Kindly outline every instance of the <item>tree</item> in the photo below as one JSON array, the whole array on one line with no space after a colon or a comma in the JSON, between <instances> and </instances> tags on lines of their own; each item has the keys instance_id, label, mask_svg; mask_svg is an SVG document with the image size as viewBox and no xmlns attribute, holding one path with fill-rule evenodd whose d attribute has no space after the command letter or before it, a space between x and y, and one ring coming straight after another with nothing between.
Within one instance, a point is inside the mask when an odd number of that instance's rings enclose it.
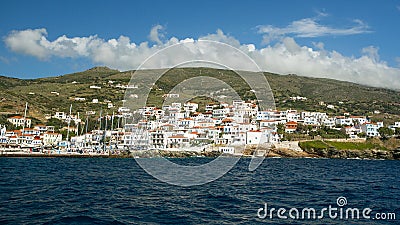
<instances>
[{"instance_id":1,"label":"tree","mask_svg":"<svg viewBox=\"0 0 400 225\"><path fill-rule=\"evenodd\" d=\"M360 132L362 133L359 133L356 135L360 138L365 138L366 137L366 133L364 132Z\"/></svg>"},{"instance_id":2,"label":"tree","mask_svg":"<svg viewBox=\"0 0 400 225\"><path fill-rule=\"evenodd\" d=\"M285 125L281 123L280 122L277 126L277 133L282 135L283 134L285 133Z\"/></svg>"},{"instance_id":3,"label":"tree","mask_svg":"<svg viewBox=\"0 0 400 225\"><path fill-rule=\"evenodd\" d=\"M298 133L307 133L308 129L309 128L305 125L301 123L298 123L296 131Z\"/></svg>"},{"instance_id":4,"label":"tree","mask_svg":"<svg viewBox=\"0 0 400 225\"><path fill-rule=\"evenodd\" d=\"M71 138L76 136L76 133L72 131L69 131L69 136L68 134L69 138L68 137L69 140L67 141L71 140ZM63 139L65 137L66 139L68 131L66 130L61 130L63 131L59 131L62 135Z\"/></svg>"},{"instance_id":5,"label":"tree","mask_svg":"<svg viewBox=\"0 0 400 225\"><path fill-rule=\"evenodd\" d=\"M310 131L309 134L312 138L312 139L316 138L314 137L318 135L318 132L316 131Z\"/></svg>"},{"instance_id":6,"label":"tree","mask_svg":"<svg viewBox=\"0 0 400 225\"><path fill-rule=\"evenodd\" d=\"M31 126L34 127L36 125L44 123L40 120L33 117L29 117L27 118L31 119Z\"/></svg>"},{"instance_id":7,"label":"tree","mask_svg":"<svg viewBox=\"0 0 400 225\"><path fill-rule=\"evenodd\" d=\"M394 135L394 131L391 129L387 127L382 127L378 129L378 131L380 135L382 138L383 139L387 139L392 136Z\"/></svg>"},{"instance_id":8,"label":"tree","mask_svg":"<svg viewBox=\"0 0 400 225\"><path fill-rule=\"evenodd\" d=\"M400 127L396 127L398 128L395 128L395 135L400 136Z\"/></svg>"}]
</instances>

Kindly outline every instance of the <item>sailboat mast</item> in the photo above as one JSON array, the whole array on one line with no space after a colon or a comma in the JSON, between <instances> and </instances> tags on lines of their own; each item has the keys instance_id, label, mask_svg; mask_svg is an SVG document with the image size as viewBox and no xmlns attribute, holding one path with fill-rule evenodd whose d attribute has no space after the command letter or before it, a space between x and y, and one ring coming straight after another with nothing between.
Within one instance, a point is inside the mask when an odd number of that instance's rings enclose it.
<instances>
[{"instance_id":1,"label":"sailboat mast","mask_svg":"<svg viewBox=\"0 0 400 225\"><path fill-rule=\"evenodd\" d=\"M111 120L111 131L113 131L113 127L114 117L114 112L113 112Z\"/></svg>"},{"instance_id":2,"label":"sailboat mast","mask_svg":"<svg viewBox=\"0 0 400 225\"><path fill-rule=\"evenodd\" d=\"M88 115L87 115L85 123L85 131L84 136L85 134L84 141L84 146L86 149L87 145L86 147L87 143L86 145L87 141L87 137L88 125Z\"/></svg>"},{"instance_id":3,"label":"sailboat mast","mask_svg":"<svg viewBox=\"0 0 400 225\"><path fill-rule=\"evenodd\" d=\"M72 108L72 104L70 105L69 116L68 125L67 132L67 136L66 141L68 141L69 137L70 125L71 121L72 117L71 119Z\"/></svg>"},{"instance_id":4,"label":"sailboat mast","mask_svg":"<svg viewBox=\"0 0 400 225\"><path fill-rule=\"evenodd\" d=\"M104 134L103 137L103 148L104 152L106 148L106 136L107 126L107 122L108 118L107 120L108 115L106 115L105 120Z\"/></svg>"},{"instance_id":5,"label":"sailboat mast","mask_svg":"<svg viewBox=\"0 0 400 225\"><path fill-rule=\"evenodd\" d=\"M24 114L23 122L22 137L24 137L26 120L27 109L28 107L28 102L26 102ZM22 141L26 142L26 141L24 138Z\"/></svg>"},{"instance_id":6,"label":"sailboat mast","mask_svg":"<svg viewBox=\"0 0 400 225\"><path fill-rule=\"evenodd\" d=\"M114 126L113 128L114 120L114 110L111 118L111 134L109 142L109 156L110 154L111 146L112 146L111 142L112 132L113 134L113 130Z\"/></svg>"},{"instance_id":7,"label":"sailboat mast","mask_svg":"<svg viewBox=\"0 0 400 225\"><path fill-rule=\"evenodd\" d=\"M27 112L28 102L26 102L24 113L23 124L23 128L22 131L24 135L24 131L26 122L26 116Z\"/></svg>"},{"instance_id":8,"label":"sailboat mast","mask_svg":"<svg viewBox=\"0 0 400 225\"><path fill-rule=\"evenodd\" d=\"M79 134L79 128L80 122L78 122L76 125L76 132L75 132L78 137ZM78 113L77 111L77 121L81 121L80 120L79 111Z\"/></svg>"},{"instance_id":9,"label":"sailboat mast","mask_svg":"<svg viewBox=\"0 0 400 225\"><path fill-rule=\"evenodd\" d=\"M102 110L100 110L99 124L99 132L101 130L102 120Z\"/></svg>"}]
</instances>

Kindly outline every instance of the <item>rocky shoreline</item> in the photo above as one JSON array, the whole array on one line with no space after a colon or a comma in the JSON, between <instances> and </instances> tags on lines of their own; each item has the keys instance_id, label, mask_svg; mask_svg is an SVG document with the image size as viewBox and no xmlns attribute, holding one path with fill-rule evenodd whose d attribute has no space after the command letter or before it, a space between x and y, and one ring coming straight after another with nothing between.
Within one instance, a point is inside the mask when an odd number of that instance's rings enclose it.
<instances>
[{"instance_id":1,"label":"rocky shoreline","mask_svg":"<svg viewBox=\"0 0 400 225\"><path fill-rule=\"evenodd\" d=\"M266 150L265 157L270 158L321 158L344 159L369 159L400 160L400 150L350 150L322 149L313 150L315 149L304 151L299 151L287 149L269 149L271 150ZM76 154L22 154L18 153L12 154L2 154L0 157L28 157L59 158L59 157L66 158L156 158L160 157L173 158L207 157L218 157L222 153L215 151L204 152L186 151L177 151L155 150L149 150L145 151L136 151L128 154L112 155L98 155ZM228 155L226 156L239 157L252 157L252 155Z\"/></svg>"},{"instance_id":2,"label":"rocky shoreline","mask_svg":"<svg viewBox=\"0 0 400 225\"><path fill-rule=\"evenodd\" d=\"M273 157L296 158L305 158L303 157L312 158L323 158L346 159L377 159L396 160L400 160L400 149L394 150L348 150L326 149L313 149L301 151L295 151L287 149L271 149L266 157Z\"/></svg>"}]
</instances>

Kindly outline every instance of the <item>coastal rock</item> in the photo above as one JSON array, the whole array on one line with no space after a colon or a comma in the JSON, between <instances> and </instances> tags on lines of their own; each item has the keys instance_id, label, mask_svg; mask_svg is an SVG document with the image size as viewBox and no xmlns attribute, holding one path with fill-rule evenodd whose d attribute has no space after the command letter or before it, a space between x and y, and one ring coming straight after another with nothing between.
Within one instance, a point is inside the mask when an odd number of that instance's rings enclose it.
<instances>
[{"instance_id":1,"label":"coastal rock","mask_svg":"<svg viewBox=\"0 0 400 225\"><path fill-rule=\"evenodd\" d=\"M395 150L389 151L391 150L338 150L333 148L327 149L314 149L312 148L305 151L310 154L315 154L321 157L328 158L351 158L372 159L400 159L400 151Z\"/></svg>"}]
</instances>

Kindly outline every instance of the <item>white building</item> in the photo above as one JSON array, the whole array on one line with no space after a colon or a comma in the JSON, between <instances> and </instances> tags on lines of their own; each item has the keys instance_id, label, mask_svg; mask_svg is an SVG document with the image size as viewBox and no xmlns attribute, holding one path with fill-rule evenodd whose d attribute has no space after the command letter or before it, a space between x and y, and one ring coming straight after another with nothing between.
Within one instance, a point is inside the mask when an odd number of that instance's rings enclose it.
<instances>
[{"instance_id":1,"label":"white building","mask_svg":"<svg viewBox=\"0 0 400 225\"><path fill-rule=\"evenodd\" d=\"M151 147L157 149L165 149L167 146L167 134L165 131L161 130L157 130L150 133L151 141Z\"/></svg>"},{"instance_id":2,"label":"white building","mask_svg":"<svg viewBox=\"0 0 400 225\"><path fill-rule=\"evenodd\" d=\"M45 134L43 133L47 132L48 128L46 125L42 124L37 124L39 125L35 125L33 129L34 129L38 131L39 131L40 134Z\"/></svg>"},{"instance_id":3,"label":"white building","mask_svg":"<svg viewBox=\"0 0 400 225\"><path fill-rule=\"evenodd\" d=\"M66 113L62 112L56 112L54 116L52 117L55 118L62 120L66 120L67 118L67 117Z\"/></svg>"},{"instance_id":4,"label":"white building","mask_svg":"<svg viewBox=\"0 0 400 225\"><path fill-rule=\"evenodd\" d=\"M8 142L8 137L6 137L6 127L1 125L0 126L0 144L7 144Z\"/></svg>"},{"instance_id":5,"label":"white building","mask_svg":"<svg viewBox=\"0 0 400 225\"><path fill-rule=\"evenodd\" d=\"M223 108L219 109L213 109L212 114L213 118L223 118L225 117L228 112L229 114L229 109L227 108Z\"/></svg>"},{"instance_id":6,"label":"white building","mask_svg":"<svg viewBox=\"0 0 400 225\"><path fill-rule=\"evenodd\" d=\"M248 131L246 134L247 138L246 139L246 144L249 145L255 145L269 143L278 142L279 140L280 139L278 134L272 129L263 129L261 130L256 130Z\"/></svg>"},{"instance_id":7,"label":"white building","mask_svg":"<svg viewBox=\"0 0 400 225\"><path fill-rule=\"evenodd\" d=\"M126 107L119 107L118 110L119 113L129 113L130 111L130 109Z\"/></svg>"},{"instance_id":8,"label":"white building","mask_svg":"<svg viewBox=\"0 0 400 225\"><path fill-rule=\"evenodd\" d=\"M31 126L31 119L22 117L23 116L14 116L7 119L10 123L11 123L16 127L23 127L25 123L25 127L26 127L30 128Z\"/></svg>"},{"instance_id":9,"label":"white building","mask_svg":"<svg viewBox=\"0 0 400 225\"><path fill-rule=\"evenodd\" d=\"M87 133L82 135L71 137L71 144L75 146L76 147L82 148L87 147L91 144L93 136L92 133Z\"/></svg>"},{"instance_id":10,"label":"white building","mask_svg":"<svg viewBox=\"0 0 400 225\"><path fill-rule=\"evenodd\" d=\"M184 136L185 135L179 134L175 134L177 135L174 135L167 137L167 148L182 148L189 147L189 138Z\"/></svg>"},{"instance_id":11,"label":"white building","mask_svg":"<svg viewBox=\"0 0 400 225\"><path fill-rule=\"evenodd\" d=\"M196 112L198 108L198 104L196 103L189 102L185 103L183 109L185 110L183 111L190 112Z\"/></svg>"},{"instance_id":12,"label":"white building","mask_svg":"<svg viewBox=\"0 0 400 225\"><path fill-rule=\"evenodd\" d=\"M320 124L319 120L315 117L304 117L303 119L303 123L304 125L319 126Z\"/></svg>"},{"instance_id":13,"label":"white building","mask_svg":"<svg viewBox=\"0 0 400 225\"><path fill-rule=\"evenodd\" d=\"M21 130L23 135L36 135L34 136L40 135L40 131L36 129L28 128L23 129Z\"/></svg>"},{"instance_id":14,"label":"white building","mask_svg":"<svg viewBox=\"0 0 400 225\"><path fill-rule=\"evenodd\" d=\"M361 125L362 132L364 132L367 136L371 137L375 137L380 136L379 132L379 128L383 127L383 123L382 122L374 123L368 122Z\"/></svg>"},{"instance_id":15,"label":"white building","mask_svg":"<svg viewBox=\"0 0 400 225\"><path fill-rule=\"evenodd\" d=\"M225 147L219 147L219 152L227 154L234 154L235 150L235 149L236 148L227 146Z\"/></svg>"},{"instance_id":16,"label":"white building","mask_svg":"<svg viewBox=\"0 0 400 225\"><path fill-rule=\"evenodd\" d=\"M368 120L365 116L350 116L350 119L352 119L354 124L362 125L363 124L369 121Z\"/></svg>"},{"instance_id":17,"label":"white building","mask_svg":"<svg viewBox=\"0 0 400 225\"><path fill-rule=\"evenodd\" d=\"M274 110L269 110L265 111L258 111L256 116L256 120L258 121L263 120L281 120L282 114L280 111Z\"/></svg>"},{"instance_id":18,"label":"white building","mask_svg":"<svg viewBox=\"0 0 400 225\"><path fill-rule=\"evenodd\" d=\"M281 114L281 120L284 120L286 122L292 121L297 122L299 119L300 121L300 114L298 114L297 110L285 110L287 111L282 111Z\"/></svg>"},{"instance_id":19,"label":"white building","mask_svg":"<svg viewBox=\"0 0 400 225\"><path fill-rule=\"evenodd\" d=\"M325 118L327 119L323 119L321 125L331 128L335 127L335 119L333 118Z\"/></svg>"},{"instance_id":20,"label":"white building","mask_svg":"<svg viewBox=\"0 0 400 225\"><path fill-rule=\"evenodd\" d=\"M308 99L305 97L297 96L295 97L290 97L289 99L293 101L305 101Z\"/></svg>"},{"instance_id":21,"label":"white building","mask_svg":"<svg viewBox=\"0 0 400 225\"><path fill-rule=\"evenodd\" d=\"M399 128L400 128L400 122L395 122L394 125L391 125L388 127L394 131Z\"/></svg>"},{"instance_id":22,"label":"white building","mask_svg":"<svg viewBox=\"0 0 400 225\"><path fill-rule=\"evenodd\" d=\"M352 118L347 118L343 116L339 116L335 118L335 124L341 126L352 126L354 125L353 120Z\"/></svg>"},{"instance_id":23,"label":"white building","mask_svg":"<svg viewBox=\"0 0 400 225\"><path fill-rule=\"evenodd\" d=\"M48 146L52 145L56 145L60 142L62 141L62 135L58 133L56 133L46 132L45 134L44 132L43 139L43 145Z\"/></svg>"},{"instance_id":24,"label":"white building","mask_svg":"<svg viewBox=\"0 0 400 225\"><path fill-rule=\"evenodd\" d=\"M345 129L347 136L348 134L350 138L358 138L358 134L362 132L361 126L360 128L352 126L346 126Z\"/></svg>"},{"instance_id":25,"label":"white building","mask_svg":"<svg viewBox=\"0 0 400 225\"><path fill-rule=\"evenodd\" d=\"M266 142L265 141L266 138L262 138L262 134L264 134L259 130L251 130L253 131L249 131L245 134L247 135L246 140L246 144L249 145L256 145L261 144L262 141Z\"/></svg>"},{"instance_id":26,"label":"white building","mask_svg":"<svg viewBox=\"0 0 400 225\"><path fill-rule=\"evenodd\" d=\"M335 109L335 106L333 105L327 105L326 107L329 109Z\"/></svg>"},{"instance_id":27,"label":"white building","mask_svg":"<svg viewBox=\"0 0 400 225\"><path fill-rule=\"evenodd\" d=\"M260 123L260 129L263 128L273 128L277 126L279 124L280 120L261 120Z\"/></svg>"},{"instance_id":28,"label":"white building","mask_svg":"<svg viewBox=\"0 0 400 225\"><path fill-rule=\"evenodd\" d=\"M285 132L288 133L294 133L297 129L298 123L294 121L290 121L286 123L285 126Z\"/></svg>"},{"instance_id":29,"label":"white building","mask_svg":"<svg viewBox=\"0 0 400 225\"><path fill-rule=\"evenodd\" d=\"M32 139L31 144L35 147L42 147L43 143L40 137L38 136L34 136L33 141Z\"/></svg>"},{"instance_id":30,"label":"white building","mask_svg":"<svg viewBox=\"0 0 400 225\"><path fill-rule=\"evenodd\" d=\"M191 118L182 118L184 119L180 119L178 122L178 126L180 127L187 128L193 128L195 125L195 121Z\"/></svg>"}]
</instances>

